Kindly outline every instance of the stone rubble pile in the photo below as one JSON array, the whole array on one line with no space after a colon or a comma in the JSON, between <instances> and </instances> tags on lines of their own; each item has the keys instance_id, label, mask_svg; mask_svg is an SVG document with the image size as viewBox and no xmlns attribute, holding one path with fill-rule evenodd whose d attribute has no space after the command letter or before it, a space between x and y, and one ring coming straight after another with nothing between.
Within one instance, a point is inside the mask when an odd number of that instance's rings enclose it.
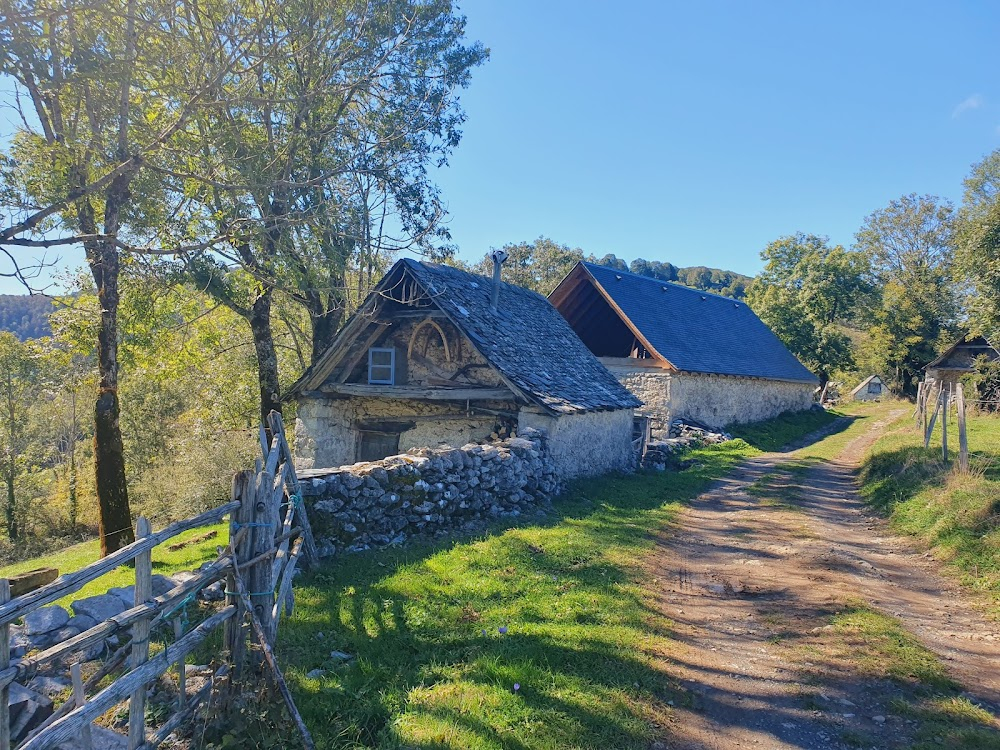
<instances>
[{"instance_id":1,"label":"stone rubble pile","mask_svg":"<svg viewBox=\"0 0 1000 750\"><path fill-rule=\"evenodd\" d=\"M642 468L663 471L676 463L680 455L698 446L721 443L733 439L728 433L714 431L701 425L680 419L673 419L670 424L668 439L648 442L642 461Z\"/></svg>"},{"instance_id":2,"label":"stone rubble pile","mask_svg":"<svg viewBox=\"0 0 1000 750\"><path fill-rule=\"evenodd\" d=\"M413 536L442 536L455 531L471 532L482 528L491 520L531 514L543 514L550 501L561 489L561 482L546 447L544 433L528 429L519 436L496 442L455 447L424 448L377 461L330 469L316 469L300 472L300 484L321 557L399 544Z\"/></svg>"}]
</instances>

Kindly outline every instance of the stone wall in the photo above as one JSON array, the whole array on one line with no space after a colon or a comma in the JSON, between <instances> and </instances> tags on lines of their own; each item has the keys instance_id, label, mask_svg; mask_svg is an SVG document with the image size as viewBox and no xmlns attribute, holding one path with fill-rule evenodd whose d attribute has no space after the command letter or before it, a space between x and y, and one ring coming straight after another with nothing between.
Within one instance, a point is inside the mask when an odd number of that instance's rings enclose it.
<instances>
[{"instance_id":1,"label":"stone wall","mask_svg":"<svg viewBox=\"0 0 1000 750\"><path fill-rule=\"evenodd\" d=\"M321 556L400 544L409 537L444 535L451 532L480 530L489 520L532 514L544 514L544 509L561 488L561 479L548 454L545 435L527 429L521 436L485 445L469 444L459 448L423 449L373 462L331 469L304 470L300 475L302 493Z\"/></svg>"},{"instance_id":2,"label":"stone wall","mask_svg":"<svg viewBox=\"0 0 1000 750\"><path fill-rule=\"evenodd\" d=\"M632 433L633 413L631 409L614 410L553 416L526 408L519 413L518 426L519 434L528 429L536 429L544 432L547 438L547 446L553 465L563 479L598 475L614 472L628 472L634 470L637 459L632 447Z\"/></svg>"},{"instance_id":3,"label":"stone wall","mask_svg":"<svg viewBox=\"0 0 1000 750\"><path fill-rule=\"evenodd\" d=\"M624 358L601 358L603 362L622 384L645 403L636 412L650 417L653 437L665 437L671 420L679 418L692 420L717 429L729 424L753 422L775 417L786 411L799 411L809 408L813 401L814 384L728 376L678 373L662 367Z\"/></svg>"},{"instance_id":4,"label":"stone wall","mask_svg":"<svg viewBox=\"0 0 1000 750\"><path fill-rule=\"evenodd\" d=\"M401 432L399 450L403 451L440 444L459 445L487 440L497 425L497 417L474 412L468 417L458 405L414 400L352 397L348 398L310 398L300 397L295 428L296 467L302 469L340 466L355 463L357 455L358 424L384 422L408 423L411 428ZM503 403L488 403L489 408L517 410L515 405Z\"/></svg>"}]
</instances>

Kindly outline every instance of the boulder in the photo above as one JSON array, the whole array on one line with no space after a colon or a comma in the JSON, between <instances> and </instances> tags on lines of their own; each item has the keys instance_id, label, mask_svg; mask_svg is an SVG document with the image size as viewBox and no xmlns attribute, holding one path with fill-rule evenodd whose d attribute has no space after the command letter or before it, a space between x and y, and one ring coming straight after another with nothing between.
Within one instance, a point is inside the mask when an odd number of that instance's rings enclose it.
<instances>
[{"instance_id":1,"label":"boulder","mask_svg":"<svg viewBox=\"0 0 1000 750\"><path fill-rule=\"evenodd\" d=\"M111 594L102 594L73 602L72 607L76 615L90 617L98 622L102 622L124 611L126 607L121 598Z\"/></svg>"},{"instance_id":2,"label":"boulder","mask_svg":"<svg viewBox=\"0 0 1000 750\"><path fill-rule=\"evenodd\" d=\"M68 613L62 606L55 605L47 607L43 607L32 612L25 616L25 632L29 635L36 635L53 631L62 627L71 619Z\"/></svg>"}]
</instances>

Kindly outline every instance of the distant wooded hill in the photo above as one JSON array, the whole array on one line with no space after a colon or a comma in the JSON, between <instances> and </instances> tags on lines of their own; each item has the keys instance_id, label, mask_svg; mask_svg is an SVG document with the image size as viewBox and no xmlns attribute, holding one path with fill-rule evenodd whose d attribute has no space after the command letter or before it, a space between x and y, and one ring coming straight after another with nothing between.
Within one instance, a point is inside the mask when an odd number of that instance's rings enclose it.
<instances>
[{"instance_id":1,"label":"distant wooded hill","mask_svg":"<svg viewBox=\"0 0 1000 750\"><path fill-rule=\"evenodd\" d=\"M51 334L48 317L52 309L52 303L50 299L44 296L24 295L0 295L0 330L9 331L15 334L19 339L24 340L43 337Z\"/></svg>"},{"instance_id":2,"label":"distant wooded hill","mask_svg":"<svg viewBox=\"0 0 1000 750\"><path fill-rule=\"evenodd\" d=\"M649 261L639 258L629 263L611 254L592 261L598 264L665 281L676 282L693 288L739 299L744 299L746 288L752 280L751 277L735 272L702 266L684 267L677 267L672 264L658 261Z\"/></svg>"}]
</instances>

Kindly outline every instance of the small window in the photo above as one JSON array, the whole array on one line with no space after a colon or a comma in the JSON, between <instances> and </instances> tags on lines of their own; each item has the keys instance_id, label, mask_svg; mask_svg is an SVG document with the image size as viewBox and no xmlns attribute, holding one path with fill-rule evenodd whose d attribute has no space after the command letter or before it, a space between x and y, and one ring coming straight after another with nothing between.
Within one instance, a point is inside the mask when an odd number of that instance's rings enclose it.
<instances>
[{"instance_id":1,"label":"small window","mask_svg":"<svg viewBox=\"0 0 1000 750\"><path fill-rule=\"evenodd\" d=\"M867 391L870 394L880 395L882 387L881 382L873 381L868 384Z\"/></svg>"},{"instance_id":2,"label":"small window","mask_svg":"<svg viewBox=\"0 0 1000 750\"><path fill-rule=\"evenodd\" d=\"M395 348L370 348L368 362L368 384L394 385L395 360Z\"/></svg>"}]
</instances>

